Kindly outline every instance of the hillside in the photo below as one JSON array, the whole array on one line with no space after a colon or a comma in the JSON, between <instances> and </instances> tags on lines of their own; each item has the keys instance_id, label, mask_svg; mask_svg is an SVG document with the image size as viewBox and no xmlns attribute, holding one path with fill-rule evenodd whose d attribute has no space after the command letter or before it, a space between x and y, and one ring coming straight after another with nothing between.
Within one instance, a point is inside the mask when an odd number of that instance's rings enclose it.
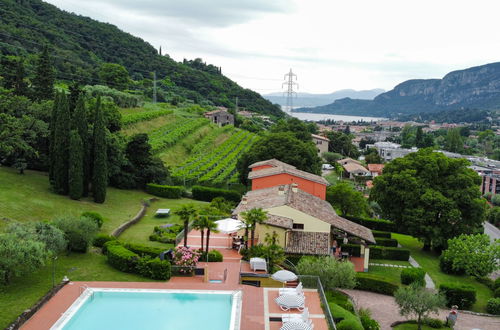
<instances>
[{"instance_id":1,"label":"hillside","mask_svg":"<svg viewBox=\"0 0 500 330\"><path fill-rule=\"evenodd\" d=\"M418 79L406 81L396 86L393 90L380 94L371 101L347 98L336 101L328 105L312 108L302 108L294 110L300 112L309 112L352 115L364 115L390 117L428 112L434 112L446 110L469 109L493 110L500 108L500 62L450 72L441 79Z\"/></svg>"},{"instance_id":2,"label":"hillside","mask_svg":"<svg viewBox=\"0 0 500 330\"><path fill-rule=\"evenodd\" d=\"M238 97L239 106L263 114L280 117L284 115L279 108L263 98L256 92L241 87L223 75L220 68L206 64L200 59L178 63L166 55L161 57L155 48L143 40L122 31L113 25L99 22L92 19L63 11L54 6L38 0L0 0L0 55L18 55L28 59L27 67L28 71L32 70L34 54L39 53L44 45L49 45L57 70L58 80L77 81L83 84L102 84L98 74L101 63L117 63L123 65L135 81L152 78L152 72L156 71L157 78L168 88L168 93L174 93L197 103L205 102L230 108L234 107L235 98ZM160 102L163 94L159 92Z\"/></svg>"},{"instance_id":3,"label":"hillside","mask_svg":"<svg viewBox=\"0 0 500 330\"><path fill-rule=\"evenodd\" d=\"M294 106L301 107L312 107L326 105L336 100L344 98L372 100L378 95L386 91L381 89L362 90L358 91L351 89L345 89L325 94L297 93L297 97L293 100ZM263 95L264 98L275 104L278 104L282 106L286 106L286 97L281 93L272 93Z\"/></svg>"}]
</instances>

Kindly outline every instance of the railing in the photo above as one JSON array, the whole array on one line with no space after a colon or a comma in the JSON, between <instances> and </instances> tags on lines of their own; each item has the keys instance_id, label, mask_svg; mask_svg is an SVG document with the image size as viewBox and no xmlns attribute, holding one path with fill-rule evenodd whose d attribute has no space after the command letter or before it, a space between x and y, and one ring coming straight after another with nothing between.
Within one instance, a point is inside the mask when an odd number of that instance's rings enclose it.
<instances>
[{"instance_id":1,"label":"railing","mask_svg":"<svg viewBox=\"0 0 500 330\"><path fill-rule=\"evenodd\" d=\"M299 279L302 283L305 288L312 288L317 289L318 293L320 297L321 303L328 325L331 330L336 330L336 326L328 304L322 284L320 279L318 276L306 275L298 275Z\"/></svg>"}]
</instances>

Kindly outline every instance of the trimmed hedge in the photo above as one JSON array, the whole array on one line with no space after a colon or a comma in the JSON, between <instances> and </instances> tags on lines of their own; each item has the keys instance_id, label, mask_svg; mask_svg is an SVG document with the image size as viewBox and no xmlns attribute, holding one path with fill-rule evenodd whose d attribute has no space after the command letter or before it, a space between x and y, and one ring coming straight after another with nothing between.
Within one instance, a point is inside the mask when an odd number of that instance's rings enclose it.
<instances>
[{"instance_id":1,"label":"trimmed hedge","mask_svg":"<svg viewBox=\"0 0 500 330\"><path fill-rule=\"evenodd\" d=\"M356 276L357 284L355 289L369 291L389 295L394 295L394 292L400 287L396 284L388 281L384 278L373 274L365 273L357 273Z\"/></svg>"},{"instance_id":2,"label":"trimmed hedge","mask_svg":"<svg viewBox=\"0 0 500 330\"><path fill-rule=\"evenodd\" d=\"M218 262L222 262L223 260L223 256L220 252L216 250L212 250L208 252L208 261L207 258L207 253L205 252L201 252L201 250L199 251L201 254L199 260L199 261Z\"/></svg>"},{"instance_id":3,"label":"trimmed hedge","mask_svg":"<svg viewBox=\"0 0 500 330\"><path fill-rule=\"evenodd\" d=\"M349 216L344 216L344 218L362 225L373 230L383 231L390 232L398 232L397 228L395 223L388 220L369 218L361 218Z\"/></svg>"},{"instance_id":4,"label":"trimmed hedge","mask_svg":"<svg viewBox=\"0 0 500 330\"><path fill-rule=\"evenodd\" d=\"M372 233L375 238L381 237L379 238L391 238L391 232L384 231L372 230Z\"/></svg>"},{"instance_id":5,"label":"trimmed hedge","mask_svg":"<svg viewBox=\"0 0 500 330\"><path fill-rule=\"evenodd\" d=\"M117 240L110 240L106 242L103 244L101 252L106 255L107 255L107 251L110 246L119 245L123 245L121 244L123 243L116 239Z\"/></svg>"},{"instance_id":6,"label":"trimmed hedge","mask_svg":"<svg viewBox=\"0 0 500 330\"><path fill-rule=\"evenodd\" d=\"M97 224L98 228L101 228L104 222L104 218L99 213L90 211L88 211L81 214L81 217L84 217L92 220Z\"/></svg>"},{"instance_id":7,"label":"trimmed hedge","mask_svg":"<svg viewBox=\"0 0 500 330\"><path fill-rule=\"evenodd\" d=\"M491 314L498 315L500 315L500 298L489 298L487 302L487 312Z\"/></svg>"},{"instance_id":8,"label":"trimmed hedge","mask_svg":"<svg viewBox=\"0 0 500 330\"><path fill-rule=\"evenodd\" d=\"M401 283L407 285L411 284L412 283L416 283L421 286L425 286L425 280L424 278L426 273L425 272L422 268L417 268L413 267L411 268L406 268L402 270L400 275Z\"/></svg>"},{"instance_id":9,"label":"trimmed hedge","mask_svg":"<svg viewBox=\"0 0 500 330\"><path fill-rule=\"evenodd\" d=\"M337 324L336 327L337 330L362 330L365 328L361 325L360 321L353 319L344 319Z\"/></svg>"},{"instance_id":10,"label":"trimmed hedge","mask_svg":"<svg viewBox=\"0 0 500 330\"><path fill-rule=\"evenodd\" d=\"M132 243L124 243L123 245L129 250L141 256L149 256L153 258L158 257L161 253L165 251L165 248L150 247Z\"/></svg>"},{"instance_id":11,"label":"trimmed hedge","mask_svg":"<svg viewBox=\"0 0 500 330\"><path fill-rule=\"evenodd\" d=\"M241 199L241 195L238 191L215 188L210 187L198 186L192 186L192 193L193 199L198 200L210 202L217 197L222 197L227 200L232 201L238 203Z\"/></svg>"},{"instance_id":12,"label":"trimmed hedge","mask_svg":"<svg viewBox=\"0 0 500 330\"><path fill-rule=\"evenodd\" d=\"M396 239L389 238L385 238L377 237L376 240L376 244L380 246L391 247L398 247L398 240Z\"/></svg>"},{"instance_id":13,"label":"trimmed hedge","mask_svg":"<svg viewBox=\"0 0 500 330\"><path fill-rule=\"evenodd\" d=\"M145 257L138 260L137 267L137 272L142 276L157 280L166 280L170 279L171 275L171 266L169 261L165 260L161 260L158 258L151 259L150 257Z\"/></svg>"},{"instance_id":14,"label":"trimmed hedge","mask_svg":"<svg viewBox=\"0 0 500 330\"><path fill-rule=\"evenodd\" d=\"M153 195L170 199L177 199L181 198L184 190L185 189L181 186L171 186L150 183L146 185L146 192Z\"/></svg>"},{"instance_id":15,"label":"trimmed hedge","mask_svg":"<svg viewBox=\"0 0 500 330\"><path fill-rule=\"evenodd\" d=\"M136 270L137 264L140 256L121 245L107 245L107 251L108 263L115 268L121 271L125 272L134 273Z\"/></svg>"},{"instance_id":16,"label":"trimmed hedge","mask_svg":"<svg viewBox=\"0 0 500 330\"><path fill-rule=\"evenodd\" d=\"M101 233L95 236L93 243L93 246L102 248L106 242L107 243L109 241L116 240L116 237L109 235Z\"/></svg>"},{"instance_id":17,"label":"trimmed hedge","mask_svg":"<svg viewBox=\"0 0 500 330\"><path fill-rule=\"evenodd\" d=\"M329 304L332 315L336 324L337 329L340 329L339 326L342 322L345 326L349 325L351 327L343 327L343 329L358 330L364 330L360 320L358 318L354 313L347 310L341 306L335 303L329 303Z\"/></svg>"},{"instance_id":18,"label":"trimmed hedge","mask_svg":"<svg viewBox=\"0 0 500 330\"><path fill-rule=\"evenodd\" d=\"M358 244L340 244L342 253L343 252L348 252L350 256L360 257L361 253L361 246Z\"/></svg>"},{"instance_id":19,"label":"trimmed hedge","mask_svg":"<svg viewBox=\"0 0 500 330\"><path fill-rule=\"evenodd\" d=\"M390 247L378 246L370 246L370 258L377 259L384 259L393 260L408 261L410 256L410 251L406 249Z\"/></svg>"},{"instance_id":20,"label":"trimmed hedge","mask_svg":"<svg viewBox=\"0 0 500 330\"><path fill-rule=\"evenodd\" d=\"M469 309L476 301L476 292L473 287L465 285L458 284L452 283L444 283L439 286L439 292L443 293L447 300L447 306L450 307L456 305L461 309Z\"/></svg>"}]
</instances>

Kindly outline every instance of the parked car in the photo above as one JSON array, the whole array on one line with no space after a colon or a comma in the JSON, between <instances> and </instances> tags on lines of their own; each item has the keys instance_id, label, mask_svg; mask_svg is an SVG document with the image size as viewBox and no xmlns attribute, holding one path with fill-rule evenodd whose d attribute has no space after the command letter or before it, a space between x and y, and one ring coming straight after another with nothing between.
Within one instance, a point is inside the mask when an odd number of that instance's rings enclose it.
<instances>
[{"instance_id":1,"label":"parked car","mask_svg":"<svg viewBox=\"0 0 500 330\"><path fill-rule=\"evenodd\" d=\"M322 167L323 170L332 170L335 168L330 164L323 164Z\"/></svg>"}]
</instances>

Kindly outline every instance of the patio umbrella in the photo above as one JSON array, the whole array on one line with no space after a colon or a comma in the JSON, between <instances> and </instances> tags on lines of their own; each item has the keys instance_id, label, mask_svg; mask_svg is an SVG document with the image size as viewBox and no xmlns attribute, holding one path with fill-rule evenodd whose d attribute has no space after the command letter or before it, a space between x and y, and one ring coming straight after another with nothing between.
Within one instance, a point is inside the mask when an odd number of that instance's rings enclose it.
<instances>
[{"instance_id":1,"label":"patio umbrella","mask_svg":"<svg viewBox=\"0 0 500 330\"><path fill-rule=\"evenodd\" d=\"M285 294L277 297L275 300L282 310L287 311L292 308L296 308L300 310L303 310L305 301L305 297L304 296L296 295L291 295Z\"/></svg>"},{"instance_id":2,"label":"patio umbrella","mask_svg":"<svg viewBox=\"0 0 500 330\"><path fill-rule=\"evenodd\" d=\"M314 329L309 324L302 322L288 322L284 324L283 325L280 329L281 330L309 330Z\"/></svg>"},{"instance_id":3,"label":"patio umbrella","mask_svg":"<svg viewBox=\"0 0 500 330\"><path fill-rule=\"evenodd\" d=\"M244 225L242 221L236 219L229 218L216 221L215 222L217 226L217 230L222 233L229 234L234 233L238 231L242 228L244 228Z\"/></svg>"},{"instance_id":4,"label":"patio umbrella","mask_svg":"<svg viewBox=\"0 0 500 330\"><path fill-rule=\"evenodd\" d=\"M272 279L282 282L294 281L298 279L298 276L292 272L287 270L280 270L271 275Z\"/></svg>"}]
</instances>

